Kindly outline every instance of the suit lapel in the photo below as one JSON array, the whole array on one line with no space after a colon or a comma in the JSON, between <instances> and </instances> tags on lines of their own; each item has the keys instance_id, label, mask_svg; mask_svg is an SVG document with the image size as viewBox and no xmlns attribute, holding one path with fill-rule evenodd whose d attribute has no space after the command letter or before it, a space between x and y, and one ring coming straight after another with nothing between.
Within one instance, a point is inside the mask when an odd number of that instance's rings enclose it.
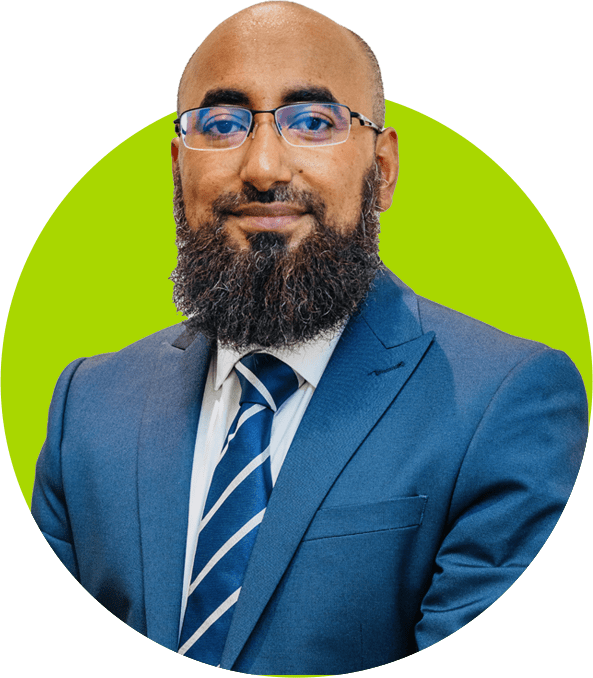
<instances>
[{"instance_id":1,"label":"suit lapel","mask_svg":"<svg viewBox=\"0 0 593 678\"><path fill-rule=\"evenodd\" d=\"M177 643L186 545L190 482L199 412L209 363L209 345L201 336L192 343L183 334L172 344L164 343L154 362L154 378L144 411L138 450L138 483L139 509L145 595L147 634L151 639L173 650L177 650Z\"/></svg>"},{"instance_id":2,"label":"suit lapel","mask_svg":"<svg viewBox=\"0 0 593 678\"><path fill-rule=\"evenodd\" d=\"M424 355L434 337L434 333L422 334L415 295L386 270L379 274L361 313L348 324L309 405L288 453L274 489L251 556L222 657L221 668L232 667L290 562L311 520L337 477L407 381Z\"/></svg>"}]
</instances>

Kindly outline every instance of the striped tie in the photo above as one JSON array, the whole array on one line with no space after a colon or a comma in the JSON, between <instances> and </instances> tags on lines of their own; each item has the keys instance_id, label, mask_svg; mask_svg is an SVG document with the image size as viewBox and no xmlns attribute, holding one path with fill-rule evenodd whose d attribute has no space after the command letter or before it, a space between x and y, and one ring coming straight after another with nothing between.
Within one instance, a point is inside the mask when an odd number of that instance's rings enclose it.
<instances>
[{"instance_id":1,"label":"striped tie","mask_svg":"<svg viewBox=\"0 0 593 678\"><path fill-rule=\"evenodd\" d=\"M199 529L199 535L185 615L180 640L178 653L215 666L219 665L232 617L247 565L272 489L270 458L270 436L274 412L298 389L298 380L293 370L283 362L268 354L255 354L242 359L235 367L242 389L239 411L230 428L213 476Z\"/></svg>"}]
</instances>

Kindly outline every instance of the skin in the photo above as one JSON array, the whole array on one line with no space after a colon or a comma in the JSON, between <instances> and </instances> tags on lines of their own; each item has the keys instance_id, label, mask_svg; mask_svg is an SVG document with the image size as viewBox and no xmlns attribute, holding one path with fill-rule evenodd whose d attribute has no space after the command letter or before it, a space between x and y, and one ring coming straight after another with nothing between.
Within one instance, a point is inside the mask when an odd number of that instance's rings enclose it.
<instances>
[{"instance_id":1,"label":"skin","mask_svg":"<svg viewBox=\"0 0 593 678\"><path fill-rule=\"evenodd\" d=\"M244 107L256 110L273 109L287 102L286 98L297 91L325 87L337 101L372 119L372 80L366 55L350 33L323 15L293 3L273 2L248 8L226 20L207 37L188 64L180 86L180 112L204 105L204 97L210 90L237 90L245 99ZM348 232L358 221L363 177L374 161L378 163L382 177L378 208L384 212L391 204L398 173L398 152L396 131L389 127L379 135L354 120L348 140L342 144L316 148L291 146L278 134L272 113L255 115L255 132L239 148L222 151L198 151L185 148L179 137L173 139L171 147L173 170L179 170L188 221L192 229L212 218L211 204L224 192L239 193L246 182L260 191L284 185L311 192L325 201L327 222L342 232ZM249 248L246 235L260 231L277 231L285 234L292 248L313 229L313 218L298 205L277 202L268 204L249 204L227 218L225 228L238 248ZM215 103L235 104L225 95Z\"/></svg>"}]
</instances>

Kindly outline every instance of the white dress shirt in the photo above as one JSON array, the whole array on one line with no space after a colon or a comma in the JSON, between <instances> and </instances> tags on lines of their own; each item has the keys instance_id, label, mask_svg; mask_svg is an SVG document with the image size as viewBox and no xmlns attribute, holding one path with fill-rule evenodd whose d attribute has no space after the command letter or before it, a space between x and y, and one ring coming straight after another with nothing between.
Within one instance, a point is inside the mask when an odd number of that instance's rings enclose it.
<instances>
[{"instance_id":1,"label":"white dress shirt","mask_svg":"<svg viewBox=\"0 0 593 678\"><path fill-rule=\"evenodd\" d=\"M183 622L198 537L198 529L213 474L228 431L240 407L241 385L234 369L235 364L250 351L239 352L219 346L211 360L204 390L196 440L191 481L186 554L180 628ZM262 352L271 354L288 364L295 372L299 381L299 388L276 412L273 420L270 445L270 455L272 482L275 483L286 455L300 422L342 333L343 327L330 338L323 338L303 344L291 349L262 349Z\"/></svg>"}]
</instances>

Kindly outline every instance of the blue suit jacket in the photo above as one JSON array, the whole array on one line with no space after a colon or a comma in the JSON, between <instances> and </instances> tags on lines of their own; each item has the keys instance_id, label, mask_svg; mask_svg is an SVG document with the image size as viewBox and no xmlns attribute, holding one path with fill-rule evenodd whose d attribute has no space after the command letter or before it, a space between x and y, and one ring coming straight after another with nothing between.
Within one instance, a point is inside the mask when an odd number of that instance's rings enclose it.
<instances>
[{"instance_id":1,"label":"blue suit jacket","mask_svg":"<svg viewBox=\"0 0 593 678\"><path fill-rule=\"evenodd\" d=\"M518 339L421 298L385 270L380 273L361 313L350 321L315 392L281 470L255 544L223 654L222 667L257 674L336 674L369 668L399 659L454 632L490 605L518 578L549 536L572 489L586 440L587 402L580 375L566 355L534 342ZM211 349L201 335L193 340L177 325L115 353L76 361L61 375L51 404L48 436L37 466L32 512L56 553L82 585L116 616L160 644L177 650L192 462L202 395Z\"/></svg>"}]
</instances>

